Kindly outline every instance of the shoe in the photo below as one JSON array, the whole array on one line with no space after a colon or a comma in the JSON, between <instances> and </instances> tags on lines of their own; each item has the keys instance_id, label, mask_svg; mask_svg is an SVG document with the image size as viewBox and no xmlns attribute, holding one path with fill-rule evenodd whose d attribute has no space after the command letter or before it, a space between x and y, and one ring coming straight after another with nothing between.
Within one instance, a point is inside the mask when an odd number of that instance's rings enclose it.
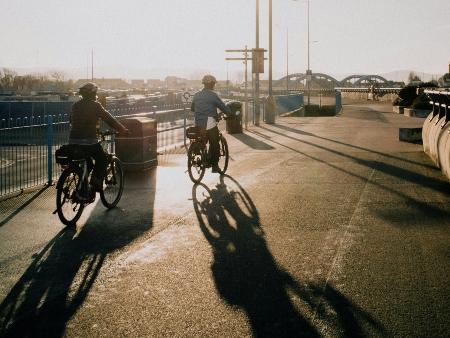
<instances>
[{"instance_id":1,"label":"shoe","mask_svg":"<svg viewBox=\"0 0 450 338\"><path fill-rule=\"evenodd\" d=\"M96 177L92 176L90 182L90 184L93 190L98 192L102 191L103 186L102 181Z\"/></svg>"},{"instance_id":2,"label":"shoe","mask_svg":"<svg viewBox=\"0 0 450 338\"><path fill-rule=\"evenodd\" d=\"M215 166L213 166L212 169L212 173L219 173L220 169L217 165Z\"/></svg>"}]
</instances>

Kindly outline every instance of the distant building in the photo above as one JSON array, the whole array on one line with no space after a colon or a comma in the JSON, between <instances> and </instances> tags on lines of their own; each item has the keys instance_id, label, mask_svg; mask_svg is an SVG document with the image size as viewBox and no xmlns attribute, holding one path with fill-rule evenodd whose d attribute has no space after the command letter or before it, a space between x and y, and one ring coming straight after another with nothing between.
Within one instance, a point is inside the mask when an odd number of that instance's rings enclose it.
<instances>
[{"instance_id":1,"label":"distant building","mask_svg":"<svg viewBox=\"0 0 450 338\"><path fill-rule=\"evenodd\" d=\"M59 90L58 85L44 85L44 91L47 92L55 92Z\"/></svg>"},{"instance_id":2,"label":"distant building","mask_svg":"<svg viewBox=\"0 0 450 338\"><path fill-rule=\"evenodd\" d=\"M146 86L145 80L143 79L132 79L131 82L131 86L135 88L141 88L145 86Z\"/></svg>"},{"instance_id":3,"label":"distant building","mask_svg":"<svg viewBox=\"0 0 450 338\"><path fill-rule=\"evenodd\" d=\"M17 95L29 95L31 91L24 85L19 85L17 89Z\"/></svg>"},{"instance_id":4,"label":"distant building","mask_svg":"<svg viewBox=\"0 0 450 338\"><path fill-rule=\"evenodd\" d=\"M125 80L118 78L110 78L104 79L106 78L98 79L94 78L93 80L91 79L80 79L75 83L75 87L77 88L84 83L89 82L93 82L97 85L98 85L100 89L110 89L115 90L120 89L124 90L125 89L129 89L131 86Z\"/></svg>"},{"instance_id":5,"label":"distant building","mask_svg":"<svg viewBox=\"0 0 450 338\"><path fill-rule=\"evenodd\" d=\"M159 79L147 79L147 87L150 89L159 88L165 86L164 82Z\"/></svg>"},{"instance_id":6,"label":"distant building","mask_svg":"<svg viewBox=\"0 0 450 338\"><path fill-rule=\"evenodd\" d=\"M187 86L186 85L187 80L183 78L179 78L175 76L168 76L165 78L165 82L168 88L172 88L173 89L183 87Z\"/></svg>"}]
</instances>

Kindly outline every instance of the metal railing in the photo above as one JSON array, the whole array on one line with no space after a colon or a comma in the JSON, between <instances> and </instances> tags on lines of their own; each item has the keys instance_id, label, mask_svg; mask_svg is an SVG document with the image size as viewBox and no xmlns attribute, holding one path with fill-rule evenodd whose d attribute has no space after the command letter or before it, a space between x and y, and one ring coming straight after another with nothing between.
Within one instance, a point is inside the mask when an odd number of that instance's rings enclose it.
<instances>
[{"instance_id":1,"label":"metal railing","mask_svg":"<svg viewBox=\"0 0 450 338\"><path fill-rule=\"evenodd\" d=\"M62 114L41 117L20 119L0 120L0 196L18 192L31 188L50 184L59 178L61 168L55 163L54 152L61 145L67 143L70 127L68 114ZM176 105L184 108L174 110L145 112L137 109L117 109L114 114L118 120L138 115L156 118L158 133L158 145L162 147L168 147L173 141L169 139L173 130L181 128L186 124L192 124L193 115L186 112L186 121L184 121L185 114L184 105ZM100 129L107 129L103 122Z\"/></svg>"},{"instance_id":2,"label":"metal railing","mask_svg":"<svg viewBox=\"0 0 450 338\"><path fill-rule=\"evenodd\" d=\"M440 89L434 88L432 89L425 89L424 92L429 98L433 108L432 115L430 118L430 122L437 114L438 117L435 123L438 124L443 117L441 128L444 128L447 122L450 121L450 89Z\"/></svg>"},{"instance_id":3,"label":"metal railing","mask_svg":"<svg viewBox=\"0 0 450 338\"><path fill-rule=\"evenodd\" d=\"M361 93L368 93L372 92L370 87L364 88L341 87L335 87L334 90L340 92ZM402 88L391 88L375 87L374 89L375 93L380 94L398 94Z\"/></svg>"},{"instance_id":4,"label":"metal railing","mask_svg":"<svg viewBox=\"0 0 450 338\"><path fill-rule=\"evenodd\" d=\"M61 109L58 114L47 115L34 117L0 119L0 197L19 192L31 188L40 187L51 184L59 178L60 172L60 166L55 164L54 151L63 144L67 143L70 128L68 111ZM119 120L130 117L139 116L144 116L156 119L157 123L157 136L158 150L183 144L182 133L180 129L193 123L193 116L187 104L177 104L142 107L123 107L111 106L107 107L111 114ZM289 111L297 109L303 105L303 94L292 94L275 96L277 116ZM251 105L249 115L249 121L253 121L253 110ZM262 114L263 120L265 111L264 100L262 100Z\"/></svg>"}]
</instances>

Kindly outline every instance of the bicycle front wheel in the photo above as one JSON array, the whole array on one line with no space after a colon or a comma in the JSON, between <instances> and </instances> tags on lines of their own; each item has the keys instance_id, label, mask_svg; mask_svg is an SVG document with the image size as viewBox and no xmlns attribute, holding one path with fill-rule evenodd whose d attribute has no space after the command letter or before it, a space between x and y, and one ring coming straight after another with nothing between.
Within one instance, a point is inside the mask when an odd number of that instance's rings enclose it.
<instances>
[{"instance_id":1,"label":"bicycle front wheel","mask_svg":"<svg viewBox=\"0 0 450 338\"><path fill-rule=\"evenodd\" d=\"M202 164L202 155L201 157L202 151L197 143L192 143L189 148L188 153L188 170L189 176L192 182L197 183L201 181L204 176L205 172L205 168Z\"/></svg>"},{"instance_id":2,"label":"bicycle front wheel","mask_svg":"<svg viewBox=\"0 0 450 338\"><path fill-rule=\"evenodd\" d=\"M114 208L118 203L122 195L124 184L124 179L122 167L121 163L119 159L115 157L113 157L108 164L105 175L104 183L104 187L100 193L101 200L104 206L110 209Z\"/></svg>"},{"instance_id":3,"label":"bicycle front wheel","mask_svg":"<svg viewBox=\"0 0 450 338\"><path fill-rule=\"evenodd\" d=\"M229 154L228 145L226 140L221 134L219 141L219 159L218 163L219 171L220 174L225 174L226 171L228 166L229 158Z\"/></svg>"},{"instance_id":4,"label":"bicycle front wheel","mask_svg":"<svg viewBox=\"0 0 450 338\"><path fill-rule=\"evenodd\" d=\"M57 198L56 202L58 215L62 223L68 226L74 225L80 218L84 208L85 202L79 199L77 195L77 188L78 184L81 180L81 176L75 170L69 169L64 170L59 179L57 185Z\"/></svg>"}]
</instances>

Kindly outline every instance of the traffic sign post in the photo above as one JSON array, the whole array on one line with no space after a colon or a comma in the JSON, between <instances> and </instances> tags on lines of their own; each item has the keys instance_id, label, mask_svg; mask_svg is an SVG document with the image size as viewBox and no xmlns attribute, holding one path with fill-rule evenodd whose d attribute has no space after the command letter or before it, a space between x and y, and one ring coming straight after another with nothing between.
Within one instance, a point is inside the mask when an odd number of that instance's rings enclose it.
<instances>
[{"instance_id":1,"label":"traffic sign post","mask_svg":"<svg viewBox=\"0 0 450 338\"><path fill-rule=\"evenodd\" d=\"M264 58L264 52L268 51L267 50L263 49L258 49L254 48L256 49L252 49L252 73L264 73L264 60L267 60L267 58Z\"/></svg>"},{"instance_id":2,"label":"traffic sign post","mask_svg":"<svg viewBox=\"0 0 450 338\"><path fill-rule=\"evenodd\" d=\"M185 103L192 103L194 94L196 93L192 91L187 91L182 94L182 102Z\"/></svg>"},{"instance_id":3,"label":"traffic sign post","mask_svg":"<svg viewBox=\"0 0 450 338\"><path fill-rule=\"evenodd\" d=\"M252 56L250 59L248 56L248 51L247 47L243 50L226 50L226 52L234 52L245 53L245 58L226 58L226 60L240 60L245 61L245 116L244 114L245 122L245 129L247 129L248 121L248 113L247 90L247 61L250 60L252 61L252 73L256 74L257 78L259 75L259 73L264 73L264 60L268 60L264 56L264 52L267 52L267 50L260 48L252 48ZM259 127L259 101L260 97L259 92L259 83L256 83L255 90L254 101L257 106L255 114L255 125Z\"/></svg>"}]
</instances>

